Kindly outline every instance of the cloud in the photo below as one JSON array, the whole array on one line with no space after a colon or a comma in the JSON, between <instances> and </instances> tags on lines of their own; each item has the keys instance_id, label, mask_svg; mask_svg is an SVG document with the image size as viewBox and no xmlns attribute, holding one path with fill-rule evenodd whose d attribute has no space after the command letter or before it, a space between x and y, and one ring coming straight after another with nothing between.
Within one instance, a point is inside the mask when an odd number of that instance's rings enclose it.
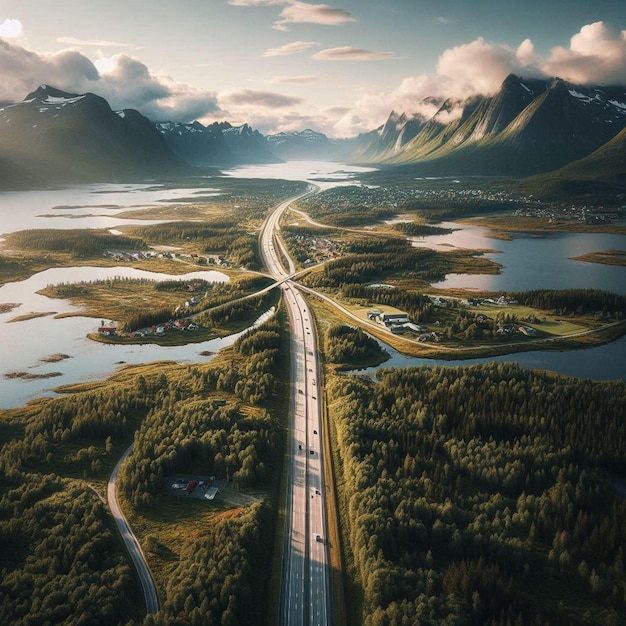
<instances>
[{"instance_id":1,"label":"cloud","mask_svg":"<svg viewBox=\"0 0 626 626\"><path fill-rule=\"evenodd\" d=\"M276 76L272 78L269 82L273 84L303 84L316 82L320 77L316 75L297 75L295 76Z\"/></svg>"},{"instance_id":2,"label":"cloud","mask_svg":"<svg viewBox=\"0 0 626 626\"><path fill-rule=\"evenodd\" d=\"M610 24L599 21L585 26L571 38L569 48L559 47L552 48L550 56L543 65L542 69L546 74L558 76L575 83L626 83L626 30L620 31Z\"/></svg>"},{"instance_id":3,"label":"cloud","mask_svg":"<svg viewBox=\"0 0 626 626\"><path fill-rule=\"evenodd\" d=\"M382 52L363 50L365 49L349 46L324 49L312 55L312 59L323 60L339 61L343 60L354 61L371 61L387 59L393 55L393 52Z\"/></svg>"},{"instance_id":4,"label":"cloud","mask_svg":"<svg viewBox=\"0 0 626 626\"><path fill-rule=\"evenodd\" d=\"M227 106L231 106L252 105L256 107L267 108L284 108L296 105L301 103L302 99L272 92L252 90L240 90L224 91L219 94L219 101Z\"/></svg>"},{"instance_id":5,"label":"cloud","mask_svg":"<svg viewBox=\"0 0 626 626\"><path fill-rule=\"evenodd\" d=\"M447 25L458 22L458 21L444 16L437 16L432 18L432 21L437 24Z\"/></svg>"},{"instance_id":6,"label":"cloud","mask_svg":"<svg viewBox=\"0 0 626 626\"><path fill-rule=\"evenodd\" d=\"M23 27L20 21L16 19L7 18L0 26L0 37L11 38L20 38L23 34Z\"/></svg>"},{"instance_id":7,"label":"cloud","mask_svg":"<svg viewBox=\"0 0 626 626\"><path fill-rule=\"evenodd\" d=\"M57 42L70 45L82 46L105 47L125 47L139 49L141 48L132 44L103 40L84 40L72 37L67 37L65 36L57 38Z\"/></svg>"},{"instance_id":8,"label":"cloud","mask_svg":"<svg viewBox=\"0 0 626 626\"><path fill-rule=\"evenodd\" d=\"M235 6L260 6L279 5L288 4L290 0L228 0L228 4Z\"/></svg>"},{"instance_id":9,"label":"cloud","mask_svg":"<svg viewBox=\"0 0 626 626\"><path fill-rule=\"evenodd\" d=\"M113 109L135 108L153 120L172 119L190 121L218 111L216 95L211 92L197 89L175 81L168 77L154 74L139 60L124 53L99 60L95 63L77 50L65 50L52 54L40 54L0 39L0 65L3 69L3 79L0 84L0 101L19 101L39 85L45 83L72 93L93 92L107 99Z\"/></svg>"},{"instance_id":10,"label":"cloud","mask_svg":"<svg viewBox=\"0 0 626 626\"><path fill-rule=\"evenodd\" d=\"M506 76L513 72L518 73L526 71L537 75L537 69L531 65L532 59L528 55L532 43L527 39L517 49L506 45L487 42L480 36L475 41L448 49L440 57L436 69L437 75L449 78L454 85L458 95L470 95L474 93L489 94L497 90Z\"/></svg>"},{"instance_id":11,"label":"cloud","mask_svg":"<svg viewBox=\"0 0 626 626\"><path fill-rule=\"evenodd\" d=\"M290 0L287 5L280 14L279 18L273 26L276 30L289 31L288 24L299 23L308 23L334 26L357 21L354 17L342 9L337 9L325 4L311 4L295 0Z\"/></svg>"},{"instance_id":12,"label":"cloud","mask_svg":"<svg viewBox=\"0 0 626 626\"><path fill-rule=\"evenodd\" d=\"M294 54L312 47L319 46L318 42L297 41L275 48L268 49L263 53L262 57L284 56Z\"/></svg>"}]
</instances>

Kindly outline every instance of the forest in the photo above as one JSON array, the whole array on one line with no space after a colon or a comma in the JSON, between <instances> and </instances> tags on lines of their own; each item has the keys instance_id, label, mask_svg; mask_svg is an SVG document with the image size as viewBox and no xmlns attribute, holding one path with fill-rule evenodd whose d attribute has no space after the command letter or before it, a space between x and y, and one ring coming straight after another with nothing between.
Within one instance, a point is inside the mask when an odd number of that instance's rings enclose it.
<instances>
[{"instance_id":1,"label":"forest","mask_svg":"<svg viewBox=\"0 0 626 626\"><path fill-rule=\"evenodd\" d=\"M341 324L335 324L327 329L324 353L326 361L330 363L348 366L352 369L357 366L380 364L390 357L381 347L377 341L368 335L360 327L353 327Z\"/></svg>"},{"instance_id":2,"label":"forest","mask_svg":"<svg viewBox=\"0 0 626 626\"><path fill-rule=\"evenodd\" d=\"M123 369L107 382L88 384L69 393L0 414L0 623L7 624L178 624L265 624L275 521L274 496L280 468L275 462L285 444L277 410L283 390L279 378L286 369L284 315L281 311L275 317L241 336L227 354L197 365L153 364ZM167 551L159 614L143 618L143 597L106 507L97 494L120 454L135 437L134 451L120 478L122 494L141 511L157 514L153 506L165 497L163 486L154 477L172 471L204 470L229 480L234 487L251 486L268 494L267 498L251 506L223 511L201 534L190 536L175 555ZM224 406L212 401L217 397L227 400Z\"/></svg>"},{"instance_id":3,"label":"forest","mask_svg":"<svg viewBox=\"0 0 626 626\"><path fill-rule=\"evenodd\" d=\"M148 247L145 241L140 238L130 237L122 235L116 235L103 230L87 229L64 230L60 229L33 229L6 234L6 241L9 246L20 249L32 251L68 253L74 259L89 258L111 249L138 250L144 250Z\"/></svg>"},{"instance_id":4,"label":"forest","mask_svg":"<svg viewBox=\"0 0 626 626\"><path fill-rule=\"evenodd\" d=\"M352 376L335 376L327 379L341 494L341 524L346 542L349 574L362 593L351 598L352 623L369 626L411 624L623 624L626 618L626 579L624 573L626 543L626 503L616 490L613 478L626 476L626 422L624 382L593 382L524 370L515 364L379 370L379 384Z\"/></svg>"}]
</instances>

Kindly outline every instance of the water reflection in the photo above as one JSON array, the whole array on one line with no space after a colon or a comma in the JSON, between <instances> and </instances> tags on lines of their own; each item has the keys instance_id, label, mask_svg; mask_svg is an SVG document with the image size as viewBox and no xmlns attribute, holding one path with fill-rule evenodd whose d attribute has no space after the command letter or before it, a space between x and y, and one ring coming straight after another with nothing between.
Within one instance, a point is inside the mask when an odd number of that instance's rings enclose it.
<instances>
[{"instance_id":1,"label":"water reflection","mask_svg":"<svg viewBox=\"0 0 626 626\"><path fill-rule=\"evenodd\" d=\"M180 346L159 346L155 344L127 345L105 344L89 340L85 335L93 330L98 321L92 318L74 317L54 320L54 332L50 333L50 320L41 318L33 320L28 333L37 337L38 346L37 355L24 350L22 343L24 336L18 331L9 336L7 345L3 341L3 354L10 355L10 370L6 371L8 363L4 363L0 386L0 408L18 407L35 398L56 396L53 387L80 382L102 379L116 371L122 365L164 360L169 360L182 363L205 362L213 358L200 353L216 353L223 348L232 345L246 330L226 337ZM37 376L44 376L54 372L61 375L50 378L18 379L6 378L6 374L14 371L26 371ZM71 357L49 364L41 359L53 354L64 354ZM251 327L259 325L275 314L273 308L257 319Z\"/></svg>"},{"instance_id":2,"label":"water reflection","mask_svg":"<svg viewBox=\"0 0 626 626\"><path fill-rule=\"evenodd\" d=\"M623 267L576 261L570 257L611 249L626 249L626 235L595 233L515 233L512 241L489 238L490 230L483 227L452 222L443 222L439 226L454 229L452 233L410 239L413 246L430 248L446 251L456 248L483 250L494 250L484 255L503 267L498 275L474 274L447 274L445 280L432 284L437 288L458 288L506 292L542 289L592 288L611 291L622 294L626 292Z\"/></svg>"},{"instance_id":3,"label":"water reflection","mask_svg":"<svg viewBox=\"0 0 626 626\"><path fill-rule=\"evenodd\" d=\"M158 224L171 220L140 220L116 218L116 214L129 209L137 209L178 202L183 197L196 196L198 201L202 201L202 196L214 196L220 193L218 189L210 188L168 188L161 184L123 184L103 183L101 184L77 185L67 188L25 191L0 192L0 233L3 234L27 229L44 228L74 229L91 228L112 228L125 224Z\"/></svg>"},{"instance_id":4,"label":"water reflection","mask_svg":"<svg viewBox=\"0 0 626 626\"><path fill-rule=\"evenodd\" d=\"M110 359L103 358L101 349L104 344L99 344L87 339L86 335L95 331L101 321L81 316L57 319L54 315L60 313L74 313L81 310L66 300L49 298L35 292L49 285L100 280L119 277L159 280L173 279L178 280L202 279L212 282L228 282L228 276L218 271L196 271L176 276L139 270L129 267L100 268L96 267L72 267L68 268L52 268L36 274L25 280L4 285L0 289L0 303L18 305L4 313L0 313L0 344L2 348L3 361L0 370L0 407L16 406L38 394L44 395L49 387L82 380L81 375L91 376L98 372L110 372L113 368L111 359L119 360L122 356L115 356L110 352ZM25 372L39 377L52 373L62 373L62 377L26 380L5 377L16 372ZM52 363L45 362L52 354L67 354L73 358ZM17 321L10 320L34 313L43 315L39 317Z\"/></svg>"}]
</instances>

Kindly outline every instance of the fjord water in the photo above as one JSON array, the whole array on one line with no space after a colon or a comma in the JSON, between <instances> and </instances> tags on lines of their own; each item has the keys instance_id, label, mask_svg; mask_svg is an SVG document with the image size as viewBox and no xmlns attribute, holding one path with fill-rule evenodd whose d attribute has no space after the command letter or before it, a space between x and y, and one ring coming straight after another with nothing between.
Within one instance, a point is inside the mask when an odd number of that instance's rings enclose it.
<instances>
[{"instance_id":1,"label":"fjord water","mask_svg":"<svg viewBox=\"0 0 626 626\"><path fill-rule=\"evenodd\" d=\"M0 408L17 407L34 398L54 395L55 386L104 378L124 364L161 360L192 362L207 360L198 353L219 350L227 339L176 347L150 345L114 346L91 341L85 336L98 328L100 320L81 316L55 319L52 313L76 311L67 301L47 298L34 293L48 284L122 276L144 276L148 274L129 268L79 268L49 269L24 281L7 284L0 289L0 304L17 303L20 307L0 315ZM499 249L500 253L490 253L490 258L504 266L501 275L461 276L462 287L514 291L530 288L594 287L624 293L626 287L622 268L566 260L571 256L610 248L625 249L624 237L619 235L576 234L543 237L523 236L509 242L487 238L487 229L465 224L454 224L460 229L449 235L428 237L414 243L450 250L452 246L479 249ZM121 210L176 203L177 199L195 194L200 197L219 193L218 189L199 187L170 188L159 184L110 184L79 185L66 189L0 193L0 234L31 228L116 228L123 224L150 224L158 221L115 218ZM525 367L537 367L589 378L618 378L624 376L623 347L622 341L601 347L565 353L530 353L510 355L508 360L521 362ZM300 161L268 165L246 166L227 171L224 175L245 178L306 180L324 188L359 183L358 174L371 170L334 163ZM5 378L13 372L28 372L37 376L59 373L56 377L27 379ZM30 312L49 313L44 317L12 322L8 320ZM208 280L223 280L225 276L210 272L193 273ZM53 354L67 354L70 358L53 363L42 360ZM572 264L572 271L565 274L558 263ZM453 286L454 276L448 276L441 286ZM571 362L580 363L576 373L571 373ZM219 187L219 179L212 178L210 184ZM165 275L152 275L158 281L169 277Z\"/></svg>"}]
</instances>

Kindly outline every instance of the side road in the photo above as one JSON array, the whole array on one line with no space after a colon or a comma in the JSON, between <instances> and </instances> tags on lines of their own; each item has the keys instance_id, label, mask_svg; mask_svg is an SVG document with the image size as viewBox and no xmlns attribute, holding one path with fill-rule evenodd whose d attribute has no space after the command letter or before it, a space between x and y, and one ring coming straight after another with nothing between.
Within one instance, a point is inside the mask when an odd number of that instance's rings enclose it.
<instances>
[{"instance_id":1,"label":"side road","mask_svg":"<svg viewBox=\"0 0 626 626\"><path fill-rule=\"evenodd\" d=\"M137 571L144 592L147 614L157 613L159 608L158 597L152 576L144 554L119 505L116 490L116 483L120 468L132 450L132 444L124 453L116 465L109 479L107 486L107 498L109 507L121 536L127 548L133 563Z\"/></svg>"}]
</instances>

